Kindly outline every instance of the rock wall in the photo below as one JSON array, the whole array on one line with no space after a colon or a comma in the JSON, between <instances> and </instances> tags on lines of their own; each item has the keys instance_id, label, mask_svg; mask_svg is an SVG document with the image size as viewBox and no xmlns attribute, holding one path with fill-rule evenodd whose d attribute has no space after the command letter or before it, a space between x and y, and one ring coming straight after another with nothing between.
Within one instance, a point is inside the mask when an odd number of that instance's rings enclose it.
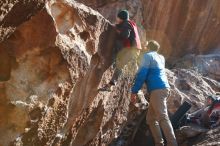
<instances>
[{"instance_id":1,"label":"rock wall","mask_svg":"<svg viewBox=\"0 0 220 146\"><path fill-rule=\"evenodd\" d=\"M216 54L200 55L190 54L183 57L183 58L176 60L173 64L173 68L180 68L193 69L200 73L204 76L211 78L215 80L220 81L220 54L218 53L214 53Z\"/></svg>"},{"instance_id":2,"label":"rock wall","mask_svg":"<svg viewBox=\"0 0 220 146\"><path fill-rule=\"evenodd\" d=\"M139 35L141 36L140 38L144 46L146 39L146 34L145 29L143 25L144 20L143 15L143 5L141 0L101 0L76 0L80 2L81 2L90 7L91 7L99 12L107 19L114 23L115 23L116 18L117 14L120 10L126 9L128 10L130 14L130 18L134 21L135 21L138 27Z\"/></svg>"},{"instance_id":3,"label":"rock wall","mask_svg":"<svg viewBox=\"0 0 220 146\"><path fill-rule=\"evenodd\" d=\"M144 26L146 29L146 34L148 39L151 38L158 40L162 44L163 52L167 57L171 58L181 57L186 54L190 53L197 54L205 54L210 52L220 47L220 38L219 34L220 30L220 9L219 11L220 4L220 0L214 0L210 1L202 0L199 1L195 0L188 0L180 1L172 0L168 2L164 0L142 0L143 4Z\"/></svg>"},{"instance_id":4,"label":"rock wall","mask_svg":"<svg viewBox=\"0 0 220 146\"><path fill-rule=\"evenodd\" d=\"M71 80L69 71L67 67L68 65L61 53L58 47L55 46L56 34L57 34L51 17L44 12L40 12L28 22L21 25L17 29L9 38L1 43L0 46L3 57L4 64L1 64L1 80L1 99L5 102L1 102L1 108L5 109L1 111L0 115L1 119L1 131L1 145L7 145L8 142L17 137L19 133L23 132L27 124L30 119L27 113L32 110L32 101L39 101L45 104L49 98L53 97L53 93L57 90L58 84L63 83L70 82Z\"/></svg>"},{"instance_id":5,"label":"rock wall","mask_svg":"<svg viewBox=\"0 0 220 146\"><path fill-rule=\"evenodd\" d=\"M16 140L11 145L49 145L53 144L56 135L62 128L68 116L72 125L77 124L73 129L73 143L76 145L82 145L87 143L95 137L102 127L106 127L106 142L101 143L108 143L118 132L118 128L126 119L126 114L129 104L127 95L129 91L127 85L123 88L117 87L114 93L109 94L99 93L97 90L103 76L103 80L100 86L108 81L112 73L111 69L106 72L104 77L103 74L112 62L112 49L114 44L115 32L111 24L98 13L87 7L78 3L71 1L52 1L45 4L46 8L39 12L28 21L19 26L11 36L0 44L1 54L4 58L4 64L1 64L1 97L0 128L1 134L0 145L9 145L10 141ZM126 84L127 80L121 82L118 86Z\"/></svg>"},{"instance_id":6,"label":"rock wall","mask_svg":"<svg viewBox=\"0 0 220 146\"><path fill-rule=\"evenodd\" d=\"M106 18L114 22L117 12L121 9L128 9L131 14L131 19L135 20L139 27L139 30L141 35L142 41L153 39L158 40L162 47L162 53L168 58L172 61L177 58L185 55L190 53L197 54L207 54L212 52L220 47L219 41L220 11L219 9L220 3L218 0L206 1L207 0L198 1L194 0L178 1L173 0L168 3L164 0L114 0L110 1L90 0L77 0L99 11Z\"/></svg>"},{"instance_id":7,"label":"rock wall","mask_svg":"<svg viewBox=\"0 0 220 146\"><path fill-rule=\"evenodd\" d=\"M4 1L0 3L7 8L1 10L3 15L1 25L0 31L5 32L1 37L0 52L0 146L17 145L31 146L36 145L40 146L47 145L80 145L108 145L113 139L119 135L128 121L132 121L135 116L136 111L130 106L129 93L132 77L124 75L119 80L119 82L111 93L105 92L98 92L99 88L109 81L112 75L112 56L115 39L115 30L110 22L97 12L88 7L74 1L68 0L54 0L43 3L40 1L29 1L21 3L22 5L17 6L17 1ZM202 77L193 71L183 70L175 70L171 71L167 71L172 89L172 96L169 102L169 109L173 113L183 101L187 100L195 105L192 111L204 105L204 101L208 94L212 94L220 90L218 82ZM113 20L113 16L107 15L107 11L111 9L112 15L117 13L110 8L116 5L118 10L122 6L126 8L134 9L134 19L138 20L142 19L141 8L133 5L141 4L139 0L135 1L94 1L84 2L97 9L101 12L106 13L106 17ZM57 137L67 121L72 126L70 130L65 133L64 138ZM31 9L35 4L40 4L35 9ZM13 19L17 23L11 23L12 17L17 19ZM28 7L28 11L21 11ZM11 30L7 32L5 28ZM8 5L11 6L9 10Z\"/></svg>"},{"instance_id":8,"label":"rock wall","mask_svg":"<svg viewBox=\"0 0 220 146\"><path fill-rule=\"evenodd\" d=\"M21 1L15 0L2 0L0 3L0 42L2 41L10 35L15 30L17 26L21 24L25 21L27 20L37 12L43 8L44 4L44 0L25 0Z\"/></svg>"}]
</instances>

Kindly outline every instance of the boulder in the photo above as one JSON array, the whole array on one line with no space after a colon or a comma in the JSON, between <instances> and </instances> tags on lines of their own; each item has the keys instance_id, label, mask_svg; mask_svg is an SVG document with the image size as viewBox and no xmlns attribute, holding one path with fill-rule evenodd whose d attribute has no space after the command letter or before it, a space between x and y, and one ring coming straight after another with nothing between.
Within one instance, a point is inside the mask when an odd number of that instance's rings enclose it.
<instances>
[{"instance_id":1,"label":"boulder","mask_svg":"<svg viewBox=\"0 0 220 146\"><path fill-rule=\"evenodd\" d=\"M99 105L106 108L98 114L100 123L95 130L99 130L101 122L103 125L114 115L110 115L114 110L118 115L121 111L117 105L106 106L112 102L114 103L119 100L122 100L122 105L127 102L124 95L117 99L120 94L116 96L118 92L128 92L125 88L119 89L113 94L106 95L104 94L98 94L98 87L103 76L102 84L107 82L113 72L110 68L103 77L104 73L112 63L112 51L114 43L115 33L114 29L111 24L98 13L87 7L74 1L53 1L45 3L44 8L28 20L17 27L15 32L7 39L1 42L0 49L3 56L3 64L1 64L0 82L1 92L1 109L0 116L2 120L0 122L0 145L9 145L9 142L15 140L15 143L22 143L25 145L44 145L53 141L57 133L62 127L67 120L67 116L72 119L73 124L90 105L92 109L85 116L86 117L91 114L94 108ZM29 98L36 96L38 101L42 103L42 111L34 108L33 104ZM92 131L92 136L88 134L90 140L98 134ZM120 116L121 121L115 127L125 121L125 117ZM82 129L82 126L77 126L76 133ZM104 110L107 117L102 121ZM19 137L20 133L25 133L23 136ZM101 105L95 103L101 101ZM96 102L92 104L96 97ZM24 9L21 5L20 9ZM127 107L122 106L123 109Z\"/></svg>"},{"instance_id":2,"label":"boulder","mask_svg":"<svg viewBox=\"0 0 220 146\"><path fill-rule=\"evenodd\" d=\"M209 145L213 146L218 145L220 144L220 134L219 134L220 132L220 128L218 127L219 128L209 130L208 132L202 134L195 139L191 140L190 144L189 142L190 145L201 146L205 146Z\"/></svg>"},{"instance_id":3,"label":"boulder","mask_svg":"<svg viewBox=\"0 0 220 146\"><path fill-rule=\"evenodd\" d=\"M192 112L205 106L206 106L206 100L209 95L217 94L215 93L220 90L220 85L214 80L208 80L210 79L204 80L203 76L197 72L193 70L187 69L174 69L171 71L167 70L168 80L169 78L169 83L171 86L171 95L168 100L168 107L170 112L173 113L177 110L180 105L185 101L187 101L192 104L192 108L191 108L190 112Z\"/></svg>"},{"instance_id":4,"label":"boulder","mask_svg":"<svg viewBox=\"0 0 220 146\"><path fill-rule=\"evenodd\" d=\"M5 0L1 2L0 3L0 42L7 38L15 31L16 27L23 23L25 21L29 19L30 19L30 17L34 15L43 8L44 4L44 0L29 0L19 1Z\"/></svg>"},{"instance_id":5,"label":"boulder","mask_svg":"<svg viewBox=\"0 0 220 146\"><path fill-rule=\"evenodd\" d=\"M1 2L1 18L0 29L1 33L0 52L0 139L0 145L22 145L29 146L36 145L40 146L47 145L107 145L111 143L113 139L123 133L130 134L127 132L121 132L125 129L130 130L125 126L136 118L138 123L132 123L132 125L140 125L139 117L143 118L143 115L131 106L129 101L130 89L133 78L126 74L119 79L117 86L114 87L113 92L100 92L97 90L109 81L113 73L112 60L116 32L112 24L99 13L84 5L75 1L68 0L36 1L29 0L20 2L14 1L7 1ZM175 69L167 72L172 89L172 95L169 99L168 105L171 113L175 111L181 103L186 100L193 104L192 111L197 109L203 106L207 95L212 94L219 90L219 85L213 80L206 78L194 71L185 69ZM141 4L139 0L125 2L119 1L101 1L92 7L96 8L101 5L99 11L107 14L107 10L116 5L118 10L122 5L128 7L131 3L130 11L133 5ZM67 133L65 133L63 138L58 136L68 120L71 127ZM141 19L140 10L136 5L133 17L137 20Z\"/></svg>"},{"instance_id":6,"label":"boulder","mask_svg":"<svg viewBox=\"0 0 220 146\"><path fill-rule=\"evenodd\" d=\"M180 68L193 69L197 71L197 72L201 74L205 77L208 77L213 79L217 81L220 81L220 54L218 53L215 53L204 55L199 55L191 54L187 55L173 63L173 67L176 68Z\"/></svg>"},{"instance_id":7,"label":"boulder","mask_svg":"<svg viewBox=\"0 0 220 146\"><path fill-rule=\"evenodd\" d=\"M119 134L128 117L129 107L129 98L130 84L132 79L127 76L122 77L112 93L98 92L98 89L109 81L113 72L111 65L116 32L110 22L94 10L74 1L62 1L53 1L47 2L42 10L37 12L33 17L16 27L16 31L10 35L11 36L0 43L0 49L5 57L3 66L1 63L0 84L1 106L0 119L0 145L23 145L27 146L38 145L54 145L56 144L67 145L71 143L74 145L82 145L91 143L107 145L115 137ZM69 131L71 135L62 139L56 138L69 118L72 127Z\"/></svg>"}]
</instances>

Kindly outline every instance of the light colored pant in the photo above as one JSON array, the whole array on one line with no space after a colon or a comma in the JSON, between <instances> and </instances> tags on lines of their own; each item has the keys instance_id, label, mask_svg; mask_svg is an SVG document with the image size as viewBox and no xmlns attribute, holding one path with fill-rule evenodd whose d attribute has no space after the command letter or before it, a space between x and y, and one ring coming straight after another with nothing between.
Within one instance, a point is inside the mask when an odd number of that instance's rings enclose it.
<instances>
[{"instance_id":1,"label":"light colored pant","mask_svg":"<svg viewBox=\"0 0 220 146\"><path fill-rule=\"evenodd\" d=\"M150 100L149 107L147 114L147 124L148 124L155 142L155 146L163 146L164 144L164 142L161 130L161 128L165 136L167 142L167 146L177 146L176 138L174 132L174 131L168 116L167 105L166 101L169 96L170 92L169 89L159 89L151 92L150 96Z\"/></svg>"},{"instance_id":2,"label":"light colored pant","mask_svg":"<svg viewBox=\"0 0 220 146\"><path fill-rule=\"evenodd\" d=\"M119 77L122 73L122 69L125 68L123 67L129 63L132 63L133 64L132 67L134 73L138 70L135 70L135 65L137 69L138 68L137 63L137 62L139 51L137 48L125 48L123 49L117 53L117 55L115 59L115 63L116 67L112 77L111 82L112 84L116 84L117 81ZM129 71L131 72L132 70L130 69Z\"/></svg>"}]
</instances>

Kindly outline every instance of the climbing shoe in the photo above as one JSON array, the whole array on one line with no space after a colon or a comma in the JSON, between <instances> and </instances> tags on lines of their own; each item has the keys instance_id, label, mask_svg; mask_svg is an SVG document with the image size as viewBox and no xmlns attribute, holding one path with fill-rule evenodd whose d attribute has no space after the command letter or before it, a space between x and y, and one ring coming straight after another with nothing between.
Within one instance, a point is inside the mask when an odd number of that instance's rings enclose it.
<instances>
[{"instance_id":1,"label":"climbing shoe","mask_svg":"<svg viewBox=\"0 0 220 146\"><path fill-rule=\"evenodd\" d=\"M111 92L113 89L113 85L109 84L106 84L105 86L99 89L99 91L104 91Z\"/></svg>"}]
</instances>

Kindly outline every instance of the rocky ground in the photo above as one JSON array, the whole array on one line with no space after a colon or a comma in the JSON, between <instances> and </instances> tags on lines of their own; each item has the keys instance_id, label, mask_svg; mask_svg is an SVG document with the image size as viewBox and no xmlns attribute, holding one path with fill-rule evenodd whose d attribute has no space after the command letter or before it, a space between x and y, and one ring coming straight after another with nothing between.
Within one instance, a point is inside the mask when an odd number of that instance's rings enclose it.
<instances>
[{"instance_id":1,"label":"rocky ground","mask_svg":"<svg viewBox=\"0 0 220 146\"><path fill-rule=\"evenodd\" d=\"M72 0L53 0L49 1L37 0L14 1L6 0L0 2L0 146L42 146L46 145L61 146L71 145L75 146L90 145L136 145L149 144L151 140L144 140L148 134L144 119L145 111L140 111L131 105L129 99L129 91L133 79L127 74L121 77L118 84L111 93L101 92L97 90L110 80L113 69L112 64L113 48L115 40L115 30L111 22L113 22L118 9L127 8L131 12L131 16L138 24L143 44L146 39L157 39L166 50L161 52L168 58L168 68L167 73L172 90L172 94L168 102L169 110L172 114L186 100L193 105L191 112L204 106L208 95L220 92L219 73L219 53L213 52L219 45L219 26L220 17L217 9L220 4L218 0L203 2L199 5L195 2L187 1L181 3L173 1L169 4L158 1L142 0L115 0L109 1L87 0L77 0L87 5L87 6ZM218 145L219 129L217 128L193 138L184 137L184 142L180 139L181 145ZM72 128L65 133L63 138L59 136L67 120ZM175 16L171 10L175 10ZM184 18L180 22L180 16ZM189 36L189 31L193 34ZM180 59L183 55L187 56ZM158 9L154 9L157 5Z\"/></svg>"}]
</instances>

